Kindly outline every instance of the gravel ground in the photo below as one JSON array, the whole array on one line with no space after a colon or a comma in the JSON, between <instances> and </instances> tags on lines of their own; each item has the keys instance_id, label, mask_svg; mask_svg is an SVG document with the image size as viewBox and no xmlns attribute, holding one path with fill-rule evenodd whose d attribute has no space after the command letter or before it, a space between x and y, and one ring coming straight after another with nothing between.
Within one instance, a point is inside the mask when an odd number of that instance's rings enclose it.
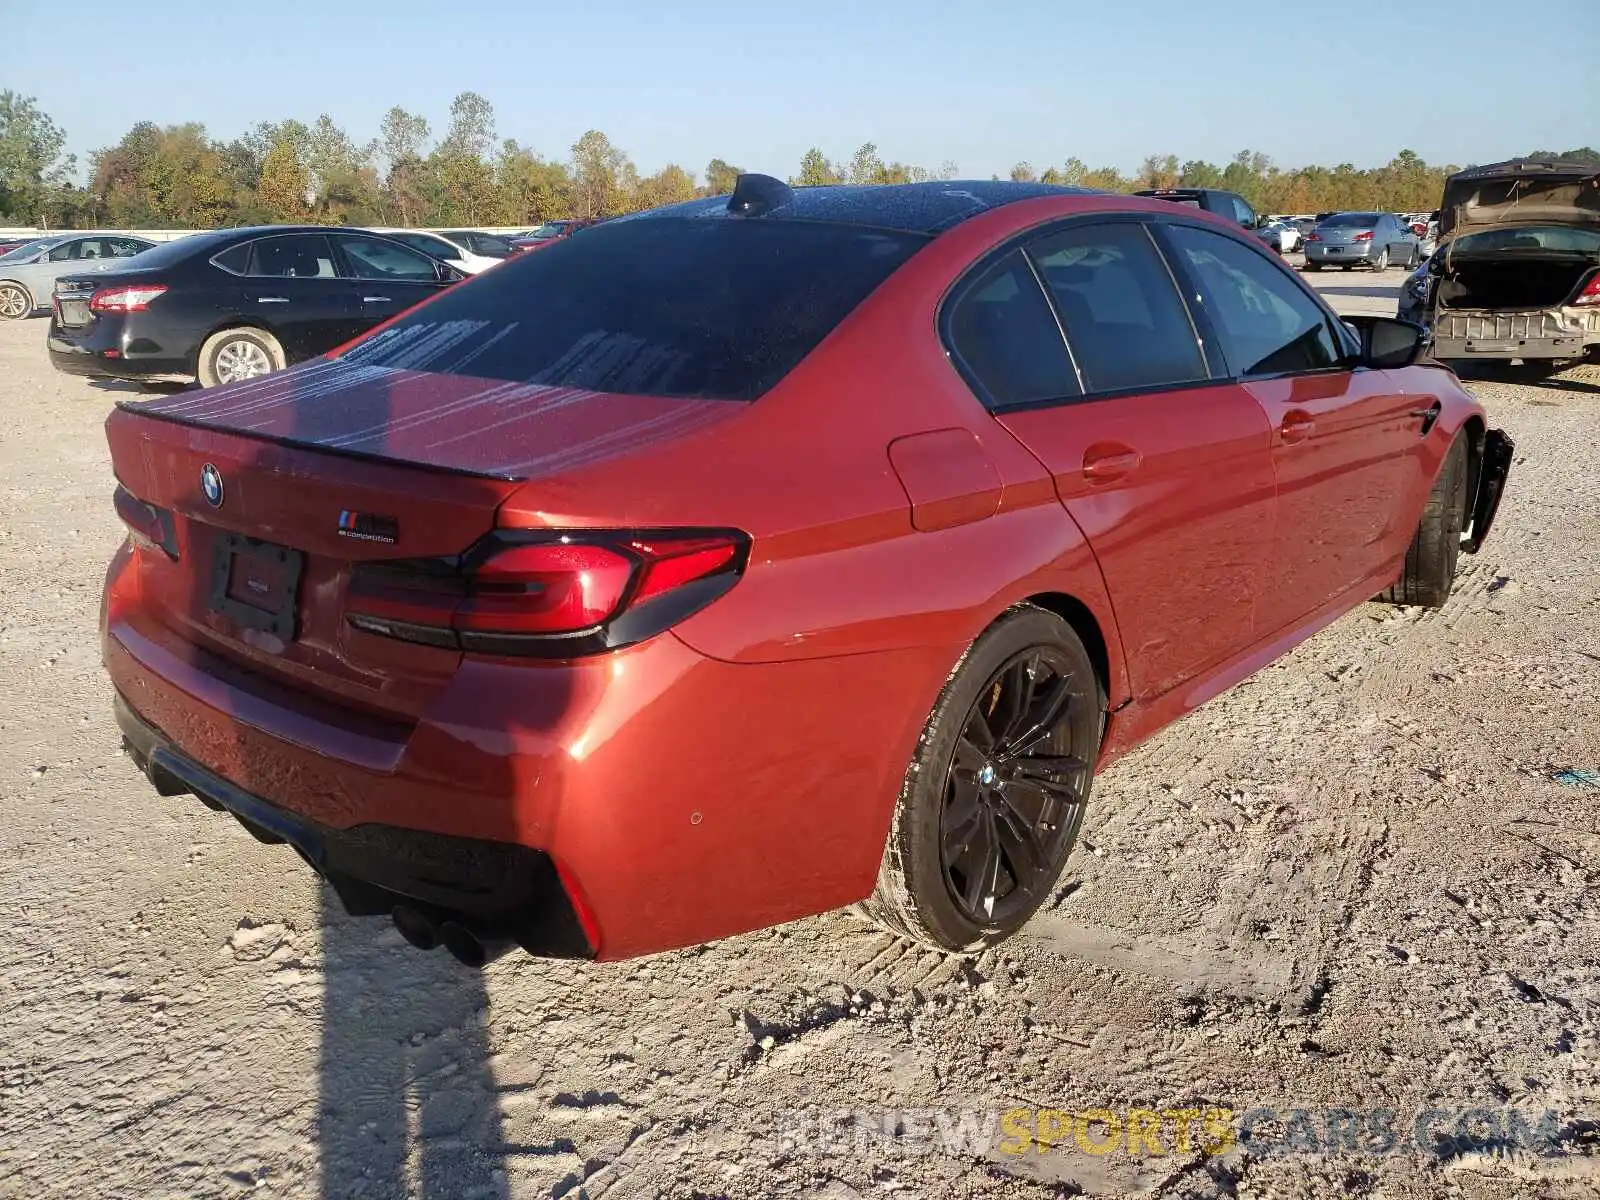
<instances>
[{"instance_id":1,"label":"gravel ground","mask_svg":"<svg viewBox=\"0 0 1600 1200\"><path fill-rule=\"evenodd\" d=\"M1212 1195L1593 1196L1600 1190L1600 774L1600 607L1600 386L1472 384L1518 444L1518 462L1496 532L1439 613L1366 606L1125 759L1099 780L1082 841L1058 895L1015 942L968 962L917 951L841 914L638 962L592 966L507 957L480 975L408 948L383 923L344 918L297 860L188 798L157 799L120 750L93 634L102 567L118 541L101 420L119 393L52 373L43 354L44 320L0 323L0 755L0 1029L0 1195L8 1197L451 1197ZM1051 1151L980 1138L992 1112L1108 1109L1120 1127L1132 1110L1259 1110L1309 1110L1297 1138L1202 1148L1166 1123L1159 1141L1090 1154L1070 1135ZM1503 1109L1547 1118L1554 1154L1454 1140L1386 1153L1370 1138L1381 1108L1408 1138L1418 1111L1438 1108L1441 1135L1469 1108L1482 1139ZM1348 311L1390 311L1402 272L1314 277ZM1353 1110L1363 1137L1328 1145L1327 1110ZM1096 1146L1107 1125L1077 1129Z\"/></svg>"}]
</instances>

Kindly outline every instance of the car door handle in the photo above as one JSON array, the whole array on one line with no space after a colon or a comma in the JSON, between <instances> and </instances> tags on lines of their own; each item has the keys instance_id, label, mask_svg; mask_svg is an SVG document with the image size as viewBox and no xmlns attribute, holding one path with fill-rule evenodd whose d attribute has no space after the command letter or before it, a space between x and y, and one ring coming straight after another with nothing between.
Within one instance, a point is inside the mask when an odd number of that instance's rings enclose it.
<instances>
[{"instance_id":1,"label":"car door handle","mask_svg":"<svg viewBox=\"0 0 1600 1200\"><path fill-rule=\"evenodd\" d=\"M361 300L365 303L384 303L391 302L391 298L387 296L363 296Z\"/></svg>"},{"instance_id":2,"label":"car door handle","mask_svg":"<svg viewBox=\"0 0 1600 1200\"><path fill-rule=\"evenodd\" d=\"M1315 431L1315 421L1310 414L1302 410L1290 410L1283 418L1278 431L1283 441L1290 443L1302 441Z\"/></svg>"},{"instance_id":3,"label":"car door handle","mask_svg":"<svg viewBox=\"0 0 1600 1200\"><path fill-rule=\"evenodd\" d=\"M1085 479L1097 482L1106 482L1121 478L1131 472L1140 464L1142 457L1136 450L1121 444L1103 444L1089 447L1085 452L1082 470Z\"/></svg>"},{"instance_id":4,"label":"car door handle","mask_svg":"<svg viewBox=\"0 0 1600 1200\"><path fill-rule=\"evenodd\" d=\"M288 303L290 298L281 296L263 296L256 298L258 303Z\"/></svg>"}]
</instances>

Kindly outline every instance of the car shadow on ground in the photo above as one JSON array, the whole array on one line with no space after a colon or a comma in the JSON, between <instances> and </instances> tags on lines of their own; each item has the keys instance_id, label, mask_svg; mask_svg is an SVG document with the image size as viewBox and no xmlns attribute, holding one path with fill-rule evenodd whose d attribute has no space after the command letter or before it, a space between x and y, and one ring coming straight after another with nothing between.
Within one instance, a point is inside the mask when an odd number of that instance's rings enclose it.
<instances>
[{"instance_id":1,"label":"car shadow on ground","mask_svg":"<svg viewBox=\"0 0 1600 1200\"><path fill-rule=\"evenodd\" d=\"M498 1200L508 1195L502 1120L490 1057L487 990L483 973L463 966L441 949L425 953L406 945L386 919L349 917L330 887L322 887L324 978L318 1131L322 1168L320 1195L325 1198L413 1196L425 1200L465 1197Z\"/></svg>"},{"instance_id":2,"label":"car shadow on ground","mask_svg":"<svg viewBox=\"0 0 1600 1200\"><path fill-rule=\"evenodd\" d=\"M195 381L177 380L161 380L139 381L109 378L90 378L87 382L91 388L102 391L135 395L167 395L174 394L199 387Z\"/></svg>"}]
</instances>

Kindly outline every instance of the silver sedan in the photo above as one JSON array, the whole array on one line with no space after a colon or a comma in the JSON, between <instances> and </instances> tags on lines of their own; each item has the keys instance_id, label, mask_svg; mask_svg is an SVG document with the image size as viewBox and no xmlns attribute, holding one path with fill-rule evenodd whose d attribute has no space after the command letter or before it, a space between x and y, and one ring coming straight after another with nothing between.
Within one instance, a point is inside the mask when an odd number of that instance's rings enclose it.
<instances>
[{"instance_id":1,"label":"silver sedan","mask_svg":"<svg viewBox=\"0 0 1600 1200\"><path fill-rule=\"evenodd\" d=\"M1414 267L1421 257L1419 239L1395 214L1378 212L1344 212L1333 215L1321 220L1305 241L1306 270L1315 271L1325 266L1337 266L1347 270L1356 265L1366 265L1380 271L1391 265Z\"/></svg>"},{"instance_id":2,"label":"silver sedan","mask_svg":"<svg viewBox=\"0 0 1600 1200\"><path fill-rule=\"evenodd\" d=\"M49 305L55 281L59 276L104 270L120 266L129 258L157 244L147 239L120 233L74 233L32 242L0 257L0 318L19 319Z\"/></svg>"}]
</instances>

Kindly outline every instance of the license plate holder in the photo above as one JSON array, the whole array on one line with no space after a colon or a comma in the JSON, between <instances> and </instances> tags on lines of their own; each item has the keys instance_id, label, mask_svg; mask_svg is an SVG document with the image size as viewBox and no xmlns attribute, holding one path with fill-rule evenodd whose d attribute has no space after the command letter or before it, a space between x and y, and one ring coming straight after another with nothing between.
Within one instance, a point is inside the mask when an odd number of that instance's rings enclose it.
<instances>
[{"instance_id":1,"label":"license plate holder","mask_svg":"<svg viewBox=\"0 0 1600 1200\"><path fill-rule=\"evenodd\" d=\"M287 643L297 635L298 589L304 565L303 552L229 532L220 537L216 547L210 600L214 610L241 626L273 635Z\"/></svg>"},{"instance_id":2,"label":"license plate holder","mask_svg":"<svg viewBox=\"0 0 1600 1200\"><path fill-rule=\"evenodd\" d=\"M92 315L86 300L76 299L64 299L57 297L55 303L57 317L60 324L67 327L80 328L90 323Z\"/></svg>"}]
</instances>

